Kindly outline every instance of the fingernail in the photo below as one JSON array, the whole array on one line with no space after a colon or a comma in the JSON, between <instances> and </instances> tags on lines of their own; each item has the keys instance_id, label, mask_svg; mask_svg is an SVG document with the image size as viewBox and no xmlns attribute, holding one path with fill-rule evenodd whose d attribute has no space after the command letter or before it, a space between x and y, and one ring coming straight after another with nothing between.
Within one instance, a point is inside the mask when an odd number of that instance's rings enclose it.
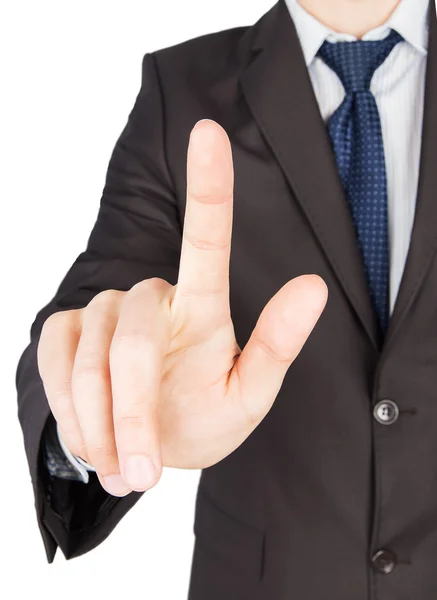
<instances>
[{"instance_id":1,"label":"fingernail","mask_svg":"<svg viewBox=\"0 0 437 600\"><path fill-rule=\"evenodd\" d=\"M137 491L144 491L151 487L156 482L156 469L152 461L149 457L142 455L136 455L127 457L124 475L127 483L131 488Z\"/></svg>"},{"instance_id":2,"label":"fingernail","mask_svg":"<svg viewBox=\"0 0 437 600\"><path fill-rule=\"evenodd\" d=\"M207 118L203 118L203 119L198 120L195 124L194 128L196 128L200 126L205 122L212 122L212 120Z\"/></svg>"},{"instance_id":3,"label":"fingernail","mask_svg":"<svg viewBox=\"0 0 437 600\"><path fill-rule=\"evenodd\" d=\"M102 477L104 486L107 491L113 495L118 496L124 496L132 491L126 484L121 476L117 474L115 475L111 475L104 477Z\"/></svg>"}]
</instances>

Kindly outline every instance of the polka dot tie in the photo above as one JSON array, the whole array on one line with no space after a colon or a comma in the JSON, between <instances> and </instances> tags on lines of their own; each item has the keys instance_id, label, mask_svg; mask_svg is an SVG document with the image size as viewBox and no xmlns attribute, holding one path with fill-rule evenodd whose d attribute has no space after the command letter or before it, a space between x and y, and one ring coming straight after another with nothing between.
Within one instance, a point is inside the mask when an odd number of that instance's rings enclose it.
<instances>
[{"instance_id":1,"label":"polka dot tie","mask_svg":"<svg viewBox=\"0 0 437 600\"><path fill-rule=\"evenodd\" d=\"M383 141L380 118L375 99L370 90L371 81L375 71L386 59L394 48L403 38L393 30L385 39L376 41L360 41L332 43L325 41L318 53L321 58L339 77L345 89L345 99L328 121L328 129L336 160L339 173L350 207L357 234L358 243L363 259L365 272L369 287L369 292L384 335L386 331L389 317L389 257L387 199L387 185Z\"/></svg>"}]
</instances>

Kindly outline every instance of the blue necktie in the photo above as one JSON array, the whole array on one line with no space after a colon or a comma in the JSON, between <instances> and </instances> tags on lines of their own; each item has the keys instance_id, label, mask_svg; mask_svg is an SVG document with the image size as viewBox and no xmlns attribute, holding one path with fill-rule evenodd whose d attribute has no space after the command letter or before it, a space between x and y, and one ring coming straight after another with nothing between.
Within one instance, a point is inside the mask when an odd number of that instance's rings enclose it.
<instances>
[{"instance_id":1,"label":"blue necktie","mask_svg":"<svg viewBox=\"0 0 437 600\"><path fill-rule=\"evenodd\" d=\"M383 334L385 334L389 318L389 253L386 174L383 141L380 118L375 99L370 90L371 81L375 71L386 59L394 48L403 38L393 30L385 39L376 41L361 41L332 43L325 41L318 53L325 63L338 75L345 89L345 99L328 121L328 129L336 160L339 173L350 207L357 234L357 238L363 261L370 294Z\"/></svg>"}]
</instances>

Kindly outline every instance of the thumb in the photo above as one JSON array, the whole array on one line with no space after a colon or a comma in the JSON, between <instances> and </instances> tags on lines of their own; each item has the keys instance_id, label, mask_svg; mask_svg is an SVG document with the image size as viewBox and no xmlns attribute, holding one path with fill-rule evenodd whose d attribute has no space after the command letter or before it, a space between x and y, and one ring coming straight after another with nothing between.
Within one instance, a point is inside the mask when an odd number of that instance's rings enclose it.
<instances>
[{"instance_id":1,"label":"thumb","mask_svg":"<svg viewBox=\"0 0 437 600\"><path fill-rule=\"evenodd\" d=\"M252 424L258 425L270 409L280 389L287 370L298 355L318 320L325 306L328 295L327 287L323 279L316 275L304 275L295 278L286 283L267 304L261 314L249 340L234 366L233 375L238 377L241 396L241 400L245 405Z\"/></svg>"}]
</instances>

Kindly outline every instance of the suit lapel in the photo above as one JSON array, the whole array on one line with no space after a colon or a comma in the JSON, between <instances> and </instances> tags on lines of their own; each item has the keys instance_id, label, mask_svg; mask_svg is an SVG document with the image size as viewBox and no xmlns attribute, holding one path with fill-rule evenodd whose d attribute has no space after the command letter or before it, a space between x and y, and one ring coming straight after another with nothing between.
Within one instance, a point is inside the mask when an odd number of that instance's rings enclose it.
<instances>
[{"instance_id":1,"label":"suit lapel","mask_svg":"<svg viewBox=\"0 0 437 600\"><path fill-rule=\"evenodd\" d=\"M376 316L372 306L352 218L337 172L335 161L326 127L322 120L294 25L284 1L280 0L257 24L252 49L257 54L241 77L242 89L253 116L276 157L294 194L301 206L315 235L353 308L373 344L379 349L380 344Z\"/></svg>"},{"instance_id":2,"label":"suit lapel","mask_svg":"<svg viewBox=\"0 0 437 600\"><path fill-rule=\"evenodd\" d=\"M385 347L392 343L395 334L411 308L414 299L423 281L437 247L437 97L437 21L434 6L434 2L430 2L429 18L430 22L429 34L430 32L426 77L424 114L422 140L420 172L415 214L409 249L403 275L385 341Z\"/></svg>"}]
</instances>

